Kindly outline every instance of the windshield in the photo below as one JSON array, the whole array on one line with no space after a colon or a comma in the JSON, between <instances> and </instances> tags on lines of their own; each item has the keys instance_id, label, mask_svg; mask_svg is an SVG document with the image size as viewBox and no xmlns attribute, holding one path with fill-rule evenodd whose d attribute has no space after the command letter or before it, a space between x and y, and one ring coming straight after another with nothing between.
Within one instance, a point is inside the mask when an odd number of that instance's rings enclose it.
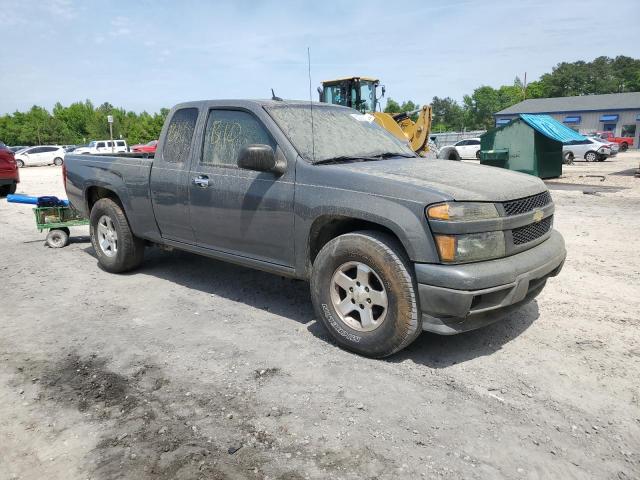
<instances>
[{"instance_id":1,"label":"windshield","mask_svg":"<svg viewBox=\"0 0 640 480\"><path fill-rule=\"evenodd\" d=\"M407 143L399 140L374 122L374 117L369 114L361 114L355 110L342 107L313 104L313 118L314 136L311 135L311 118L309 105L295 105L285 104L265 107L270 114L303 158L314 163L341 157L373 157L382 155L415 156L414 152L409 148Z\"/></svg>"},{"instance_id":2,"label":"windshield","mask_svg":"<svg viewBox=\"0 0 640 480\"><path fill-rule=\"evenodd\" d=\"M86 146L90 148L91 148L96 146L97 142L96 141L92 141Z\"/></svg>"}]
</instances>

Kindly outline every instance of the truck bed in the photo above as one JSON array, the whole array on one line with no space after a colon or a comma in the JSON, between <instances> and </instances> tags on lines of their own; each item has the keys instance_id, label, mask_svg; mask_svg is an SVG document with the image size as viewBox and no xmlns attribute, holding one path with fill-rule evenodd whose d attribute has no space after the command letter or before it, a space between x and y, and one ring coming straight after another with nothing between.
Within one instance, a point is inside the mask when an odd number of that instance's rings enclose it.
<instances>
[{"instance_id":1,"label":"truck bed","mask_svg":"<svg viewBox=\"0 0 640 480\"><path fill-rule=\"evenodd\" d=\"M154 239L159 238L159 232L155 222L151 199L150 184L150 176L153 163L152 154L144 153L92 154L76 154L70 153L65 156L65 164L67 179L66 185L68 198L71 204L84 216L88 218L90 214L90 205L92 201L92 189L103 187L115 192L125 208L130 218L131 227L135 234L143 238Z\"/></svg>"}]
</instances>

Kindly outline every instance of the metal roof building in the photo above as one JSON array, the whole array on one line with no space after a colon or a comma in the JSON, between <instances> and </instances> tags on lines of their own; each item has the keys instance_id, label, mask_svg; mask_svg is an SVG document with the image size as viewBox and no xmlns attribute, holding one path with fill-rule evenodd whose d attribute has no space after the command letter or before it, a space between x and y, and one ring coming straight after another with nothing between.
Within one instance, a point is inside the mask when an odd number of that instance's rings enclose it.
<instances>
[{"instance_id":1,"label":"metal roof building","mask_svg":"<svg viewBox=\"0 0 640 480\"><path fill-rule=\"evenodd\" d=\"M550 98L528 99L498 112L494 114L497 127L503 125L522 114L547 114L571 128L581 133L588 133L596 131L612 131L617 136L629 136L634 138L634 147L638 148L640 132L640 92L623 93Z\"/></svg>"}]
</instances>

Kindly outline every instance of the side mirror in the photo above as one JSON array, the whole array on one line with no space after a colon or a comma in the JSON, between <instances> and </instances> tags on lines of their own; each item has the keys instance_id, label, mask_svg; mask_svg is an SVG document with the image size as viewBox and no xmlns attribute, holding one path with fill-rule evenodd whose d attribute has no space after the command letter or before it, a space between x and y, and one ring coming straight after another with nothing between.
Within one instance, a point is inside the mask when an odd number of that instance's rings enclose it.
<instances>
[{"instance_id":1,"label":"side mirror","mask_svg":"<svg viewBox=\"0 0 640 480\"><path fill-rule=\"evenodd\" d=\"M237 163L238 167L244 169L265 172L271 172L280 175L284 173L286 165L284 159L280 153L277 157L271 146L264 144L248 144L239 151Z\"/></svg>"},{"instance_id":2,"label":"side mirror","mask_svg":"<svg viewBox=\"0 0 640 480\"><path fill-rule=\"evenodd\" d=\"M381 87L381 98L385 96L386 90L385 86L383 84Z\"/></svg>"}]
</instances>

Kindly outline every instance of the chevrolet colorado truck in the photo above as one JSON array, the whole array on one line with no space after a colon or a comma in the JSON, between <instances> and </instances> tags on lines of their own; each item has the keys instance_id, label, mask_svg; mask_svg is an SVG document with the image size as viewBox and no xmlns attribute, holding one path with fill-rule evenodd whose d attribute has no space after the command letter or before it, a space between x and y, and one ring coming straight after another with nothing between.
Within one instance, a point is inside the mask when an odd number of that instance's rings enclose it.
<instances>
[{"instance_id":1,"label":"chevrolet colorado truck","mask_svg":"<svg viewBox=\"0 0 640 480\"><path fill-rule=\"evenodd\" d=\"M385 357L405 348L424 330L441 334L455 334L494 322L537 296L549 278L560 273L566 254L563 238L553 227L554 204L544 182L533 176L480 165L454 161L424 159L373 121L373 116L340 106L291 101L222 100L181 103L170 111L153 158L141 158L143 154L99 155L67 155L63 173L70 203L90 219L91 241L101 268L117 274L140 266L145 246L156 245L180 249L285 276L309 280L315 313L339 345L366 356Z\"/></svg>"}]
</instances>

